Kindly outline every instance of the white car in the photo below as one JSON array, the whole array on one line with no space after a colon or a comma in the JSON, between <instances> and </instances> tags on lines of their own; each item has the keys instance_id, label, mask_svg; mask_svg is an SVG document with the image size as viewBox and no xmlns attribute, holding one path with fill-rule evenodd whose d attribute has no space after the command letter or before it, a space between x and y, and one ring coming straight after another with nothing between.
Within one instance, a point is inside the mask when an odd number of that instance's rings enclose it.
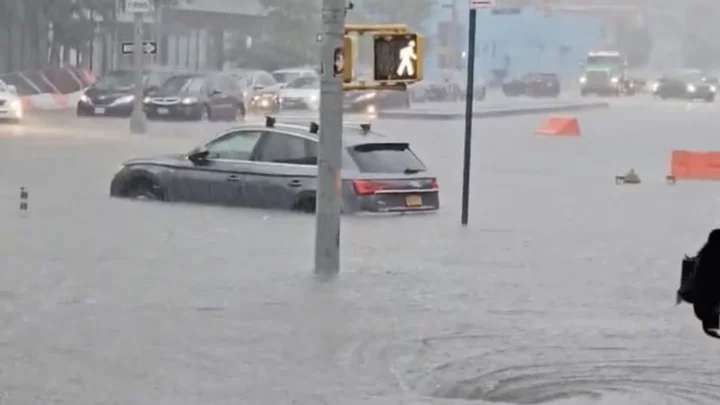
<instances>
[{"instance_id":1,"label":"white car","mask_svg":"<svg viewBox=\"0 0 720 405\"><path fill-rule=\"evenodd\" d=\"M314 68L310 67L298 67L292 68L280 69L272 72L272 75L276 81L284 86L298 78L303 77L319 77L318 72Z\"/></svg>"},{"instance_id":2,"label":"white car","mask_svg":"<svg viewBox=\"0 0 720 405\"><path fill-rule=\"evenodd\" d=\"M22 103L20 98L17 94L17 90L14 86L8 85L1 80L0 81L0 120L8 120L12 122L18 122L22 119L23 115Z\"/></svg>"},{"instance_id":3,"label":"white car","mask_svg":"<svg viewBox=\"0 0 720 405\"><path fill-rule=\"evenodd\" d=\"M297 109L315 111L319 111L320 101L320 84L319 77L306 76L297 78L289 83L283 88L279 90L279 101L281 110L290 110Z\"/></svg>"}]
</instances>

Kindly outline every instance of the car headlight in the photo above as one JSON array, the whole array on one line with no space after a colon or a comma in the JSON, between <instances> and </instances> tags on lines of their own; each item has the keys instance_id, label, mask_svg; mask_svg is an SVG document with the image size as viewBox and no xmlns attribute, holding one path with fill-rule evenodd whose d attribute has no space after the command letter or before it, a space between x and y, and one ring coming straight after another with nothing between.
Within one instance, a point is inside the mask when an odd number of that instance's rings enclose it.
<instances>
[{"instance_id":1,"label":"car headlight","mask_svg":"<svg viewBox=\"0 0 720 405\"><path fill-rule=\"evenodd\" d=\"M134 100L134 96L132 95L129 95L118 98L114 103L115 104L123 104L132 103Z\"/></svg>"},{"instance_id":2,"label":"car headlight","mask_svg":"<svg viewBox=\"0 0 720 405\"><path fill-rule=\"evenodd\" d=\"M84 94L80 96L80 101L84 103L91 103L91 99L86 95Z\"/></svg>"},{"instance_id":3,"label":"car headlight","mask_svg":"<svg viewBox=\"0 0 720 405\"><path fill-rule=\"evenodd\" d=\"M316 95L311 95L310 97L310 101L316 101L318 100L318 96Z\"/></svg>"},{"instance_id":4,"label":"car headlight","mask_svg":"<svg viewBox=\"0 0 720 405\"><path fill-rule=\"evenodd\" d=\"M688 84L686 88L688 92L694 92L696 91L696 87L692 84Z\"/></svg>"},{"instance_id":5,"label":"car headlight","mask_svg":"<svg viewBox=\"0 0 720 405\"><path fill-rule=\"evenodd\" d=\"M151 97L146 97L143 99L143 103L150 103L151 99Z\"/></svg>"},{"instance_id":6,"label":"car headlight","mask_svg":"<svg viewBox=\"0 0 720 405\"><path fill-rule=\"evenodd\" d=\"M658 82L653 82L651 86L652 91L655 92L660 88L660 83Z\"/></svg>"},{"instance_id":7,"label":"car headlight","mask_svg":"<svg viewBox=\"0 0 720 405\"><path fill-rule=\"evenodd\" d=\"M611 79L611 83L616 84L619 82L619 78L617 77L612 77Z\"/></svg>"},{"instance_id":8,"label":"car headlight","mask_svg":"<svg viewBox=\"0 0 720 405\"><path fill-rule=\"evenodd\" d=\"M182 100L182 104L193 104L198 102L198 99L194 97L187 97Z\"/></svg>"},{"instance_id":9,"label":"car headlight","mask_svg":"<svg viewBox=\"0 0 720 405\"><path fill-rule=\"evenodd\" d=\"M18 112L22 111L22 102L19 100L14 100L10 102L10 108L15 111Z\"/></svg>"},{"instance_id":10,"label":"car headlight","mask_svg":"<svg viewBox=\"0 0 720 405\"><path fill-rule=\"evenodd\" d=\"M581 76L579 80L579 81L581 84L585 84L587 82L587 78L585 76Z\"/></svg>"},{"instance_id":11,"label":"car headlight","mask_svg":"<svg viewBox=\"0 0 720 405\"><path fill-rule=\"evenodd\" d=\"M258 101L261 97L258 95L254 95L256 96L253 96L252 100L254 101Z\"/></svg>"},{"instance_id":12,"label":"car headlight","mask_svg":"<svg viewBox=\"0 0 720 405\"><path fill-rule=\"evenodd\" d=\"M713 85L710 86L710 91L714 93L717 91L717 87Z\"/></svg>"}]
</instances>

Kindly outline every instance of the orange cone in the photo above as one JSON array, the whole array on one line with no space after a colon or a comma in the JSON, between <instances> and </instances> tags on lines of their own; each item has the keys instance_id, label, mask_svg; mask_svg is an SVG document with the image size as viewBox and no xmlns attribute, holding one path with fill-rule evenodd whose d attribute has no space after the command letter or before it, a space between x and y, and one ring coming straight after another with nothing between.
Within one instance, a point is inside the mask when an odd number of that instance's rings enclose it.
<instances>
[{"instance_id":1,"label":"orange cone","mask_svg":"<svg viewBox=\"0 0 720 405\"><path fill-rule=\"evenodd\" d=\"M579 124L576 118L572 117L553 116L548 119L541 127L536 130L536 134L542 135L559 136L580 136L580 129Z\"/></svg>"}]
</instances>

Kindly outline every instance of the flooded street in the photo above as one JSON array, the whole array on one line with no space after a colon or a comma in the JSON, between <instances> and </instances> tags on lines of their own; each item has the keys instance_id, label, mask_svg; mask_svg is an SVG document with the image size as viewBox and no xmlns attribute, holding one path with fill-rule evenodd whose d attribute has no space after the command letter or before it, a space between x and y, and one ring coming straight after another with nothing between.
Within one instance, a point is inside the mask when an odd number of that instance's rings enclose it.
<instances>
[{"instance_id":1,"label":"flooded street","mask_svg":"<svg viewBox=\"0 0 720 405\"><path fill-rule=\"evenodd\" d=\"M344 217L342 235L343 270L335 284L321 284L312 279L314 217L284 212L110 200L108 196L109 181L120 162L132 156L185 151L214 132L197 123L195 135L119 135L126 122L97 120L97 129L22 132L0 127L0 256L0 405L112 405L363 404L373 405L478 403L604 405L719 404L717 343L705 337L689 306L673 307L682 254L695 252L718 221L718 186L709 182L666 184L671 149L717 150L720 127L716 106L668 103L660 106L629 105L604 111L577 114L583 135L579 138L545 138L532 135L545 116L476 120L470 227L459 227L463 122L379 121L373 128L411 141L412 147L439 178L442 209L437 215ZM636 169L644 184L616 186L614 176ZM18 211L20 186L30 191L28 213Z\"/></svg>"}]
</instances>

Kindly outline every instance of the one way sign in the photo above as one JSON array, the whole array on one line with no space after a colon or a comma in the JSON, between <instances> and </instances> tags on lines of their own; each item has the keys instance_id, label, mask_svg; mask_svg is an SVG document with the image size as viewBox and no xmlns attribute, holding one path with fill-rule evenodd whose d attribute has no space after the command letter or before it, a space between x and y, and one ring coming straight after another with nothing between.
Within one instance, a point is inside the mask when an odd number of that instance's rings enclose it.
<instances>
[{"instance_id":1,"label":"one way sign","mask_svg":"<svg viewBox=\"0 0 720 405\"><path fill-rule=\"evenodd\" d=\"M157 54L157 42L153 41L143 41L143 54ZM122 42L122 54L130 54L134 53L134 43L130 42Z\"/></svg>"}]
</instances>

